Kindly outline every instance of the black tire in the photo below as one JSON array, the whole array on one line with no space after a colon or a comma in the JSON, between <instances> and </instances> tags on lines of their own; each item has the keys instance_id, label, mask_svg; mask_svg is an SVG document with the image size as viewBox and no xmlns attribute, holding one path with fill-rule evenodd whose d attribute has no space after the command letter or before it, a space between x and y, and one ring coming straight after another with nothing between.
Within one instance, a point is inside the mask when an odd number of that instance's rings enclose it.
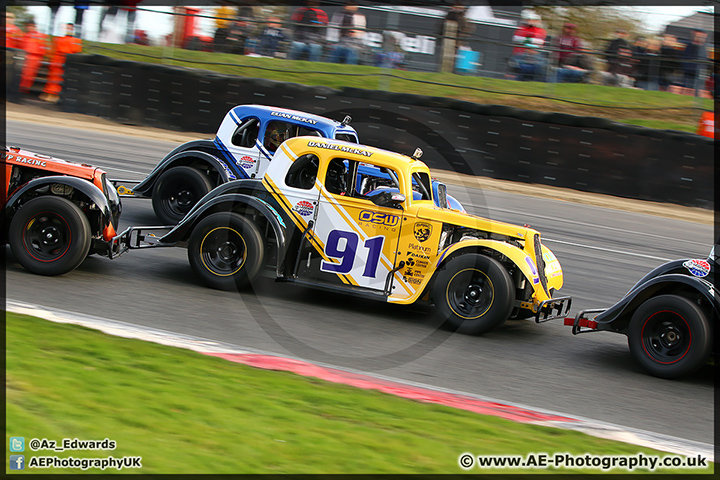
<instances>
[{"instance_id":1,"label":"black tire","mask_svg":"<svg viewBox=\"0 0 720 480\"><path fill-rule=\"evenodd\" d=\"M255 279L264 263L265 248L262 236L254 223L238 213L228 212L219 212L211 215L199 222L192 232L188 244L188 258L193 269L205 284L213 288L224 290L231 290L245 287Z\"/></svg>"},{"instance_id":2,"label":"black tire","mask_svg":"<svg viewBox=\"0 0 720 480\"><path fill-rule=\"evenodd\" d=\"M193 167L185 166L177 166L169 169L162 173L153 188L152 201L154 211L164 224L171 225L177 224L201 198L207 194L213 187L209 178L201 171Z\"/></svg>"},{"instance_id":3,"label":"black tire","mask_svg":"<svg viewBox=\"0 0 720 480\"><path fill-rule=\"evenodd\" d=\"M508 319L512 311L515 298L514 287L508 271L496 260L486 256L477 254L465 254L452 259L438 274L433 289L433 297L435 305L446 327L461 333L479 335L495 329Z\"/></svg>"},{"instance_id":4,"label":"black tire","mask_svg":"<svg viewBox=\"0 0 720 480\"><path fill-rule=\"evenodd\" d=\"M12 219L8 233L10 245L14 255L22 266L33 273L50 276L65 274L77 268L88 255L91 244L91 229L88 219L79 207L65 198L53 196L43 196L31 200L21 207Z\"/></svg>"},{"instance_id":5,"label":"black tire","mask_svg":"<svg viewBox=\"0 0 720 480\"><path fill-rule=\"evenodd\" d=\"M652 375L663 378L675 378L692 374L707 362L712 346L712 329L705 315L697 304L686 298L675 295L661 295L645 301L633 314L628 331L628 344L633 357Z\"/></svg>"}]
</instances>

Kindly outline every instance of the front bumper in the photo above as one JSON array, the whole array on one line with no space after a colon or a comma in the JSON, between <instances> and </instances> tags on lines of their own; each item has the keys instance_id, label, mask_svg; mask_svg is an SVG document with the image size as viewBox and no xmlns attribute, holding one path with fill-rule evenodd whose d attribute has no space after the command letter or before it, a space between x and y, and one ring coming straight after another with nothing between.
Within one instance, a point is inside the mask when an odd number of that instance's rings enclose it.
<instances>
[{"instance_id":1,"label":"front bumper","mask_svg":"<svg viewBox=\"0 0 720 480\"><path fill-rule=\"evenodd\" d=\"M569 296L563 296L549 299L544 301L539 305L535 314L535 323L542 323L554 319L566 316L570 310L572 302L572 298Z\"/></svg>"}]
</instances>

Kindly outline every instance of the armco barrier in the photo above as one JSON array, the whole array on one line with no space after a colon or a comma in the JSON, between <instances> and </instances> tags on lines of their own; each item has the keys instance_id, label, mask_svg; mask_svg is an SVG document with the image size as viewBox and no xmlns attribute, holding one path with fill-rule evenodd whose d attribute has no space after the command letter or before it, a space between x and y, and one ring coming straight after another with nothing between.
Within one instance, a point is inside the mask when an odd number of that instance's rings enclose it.
<instances>
[{"instance_id":1,"label":"armco barrier","mask_svg":"<svg viewBox=\"0 0 720 480\"><path fill-rule=\"evenodd\" d=\"M101 116L118 122L213 134L229 108L238 104L253 103L292 108L340 119L349 113L363 143L409 154L418 146L425 152L423 159L431 168L522 182L544 184L618 196L713 209L714 143L712 139L682 132L663 131L621 124L606 119L527 110L499 105L482 105L453 99L348 88L344 90L217 74L201 70L119 60L97 55L69 55L62 105L65 110Z\"/></svg>"}]
</instances>

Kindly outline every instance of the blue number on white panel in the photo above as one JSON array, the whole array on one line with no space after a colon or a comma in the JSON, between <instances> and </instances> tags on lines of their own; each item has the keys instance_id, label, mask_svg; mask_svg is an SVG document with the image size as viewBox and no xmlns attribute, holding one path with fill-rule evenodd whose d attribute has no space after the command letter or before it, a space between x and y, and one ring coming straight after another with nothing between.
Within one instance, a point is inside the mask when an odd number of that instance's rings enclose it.
<instances>
[{"instance_id":1,"label":"blue number on white panel","mask_svg":"<svg viewBox=\"0 0 720 480\"><path fill-rule=\"evenodd\" d=\"M335 263L329 262L322 260L320 269L323 271L341 274L347 274L352 270L357 249L359 237L355 232L347 231L334 230L329 233L325 248L325 254L329 257L335 259L339 259L341 263ZM367 261L362 275L366 277L375 278L377 269L385 238L384 236L377 236L366 240L363 246L368 249ZM346 240L341 249L341 239Z\"/></svg>"}]
</instances>

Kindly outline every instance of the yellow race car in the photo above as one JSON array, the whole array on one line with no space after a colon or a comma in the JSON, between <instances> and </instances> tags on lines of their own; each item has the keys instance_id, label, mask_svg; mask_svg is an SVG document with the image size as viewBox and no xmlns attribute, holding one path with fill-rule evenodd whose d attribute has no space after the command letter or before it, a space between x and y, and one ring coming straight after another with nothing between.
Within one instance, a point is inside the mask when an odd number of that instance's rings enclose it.
<instances>
[{"instance_id":1,"label":"yellow race car","mask_svg":"<svg viewBox=\"0 0 720 480\"><path fill-rule=\"evenodd\" d=\"M294 137L281 144L263 178L235 180L219 186L203 197L178 225L161 235L157 229L138 227L127 230L117 239L127 248L187 244L190 264L200 279L209 286L221 289L245 287L267 266L275 278L405 305L419 301L432 302L450 327L464 333L479 334L492 330L509 318L533 317L539 322L566 315L572 299L555 294L563 285L563 272L554 254L542 244L540 233L533 229L481 218L452 208L447 202L444 184L433 190L429 168L419 160L420 151L408 156L364 145L317 137Z\"/></svg>"}]
</instances>

